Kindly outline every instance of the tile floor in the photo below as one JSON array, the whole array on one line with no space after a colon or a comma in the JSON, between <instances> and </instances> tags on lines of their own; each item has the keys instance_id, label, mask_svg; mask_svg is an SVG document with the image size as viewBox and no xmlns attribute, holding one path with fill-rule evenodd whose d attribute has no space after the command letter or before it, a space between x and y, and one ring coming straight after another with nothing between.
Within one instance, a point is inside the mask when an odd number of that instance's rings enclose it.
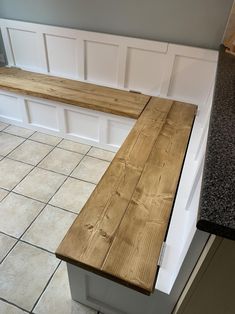
<instances>
[{"instance_id":1,"label":"tile floor","mask_svg":"<svg viewBox=\"0 0 235 314\"><path fill-rule=\"evenodd\" d=\"M0 122L0 314L9 314L31 313L38 314L97 314L97 312L71 300L66 268L66 264L55 257L54 252L68 229L74 220L110 163L114 156L114 153L68 140Z\"/></svg>"}]
</instances>

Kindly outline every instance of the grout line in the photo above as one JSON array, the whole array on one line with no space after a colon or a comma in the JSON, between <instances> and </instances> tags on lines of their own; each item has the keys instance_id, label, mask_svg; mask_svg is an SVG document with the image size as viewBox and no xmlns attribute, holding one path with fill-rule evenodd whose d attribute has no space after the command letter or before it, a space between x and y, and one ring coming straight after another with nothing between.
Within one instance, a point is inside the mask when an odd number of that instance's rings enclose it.
<instances>
[{"instance_id":1,"label":"grout line","mask_svg":"<svg viewBox=\"0 0 235 314\"><path fill-rule=\"evenodd\" d=\"M80 153L75 153L78 154L82 156L80 160L78 162L69 173L69 174L60 173L54 170L49 169L45 168L44 168L41 166L39 165L41 164L37 165L37 168L43 169L49 171L53 172L54 173L61 174L66 176L70 176L75 169L81 162L84 158L86 156ZM63 150L65 150L58 147L55 147L59 149ZM66 149L65 151L67 151Z\"/></svg>"},{"instance_id":2,"label":"grout line","mask_svg":"<svg viewBox=\"0 0 235 314\"><path fill-rule=\"evenodd\" d=\"M93 159L97 159L103 161L107 161L105 162L111 163L112 161L113 160L110 161L106 159L98 158L100 157L96 157L89 155L85 155L88 157Z\"/></svg>"},{"instance_id":3,"label":"grout line","mask_svg":"<svg viewBox=\"0 0 235 314\"><path fill-rule=\"evenodd\" d=\"M46 203L35 217L24 231L20 236L21 237L16 238L15 236L14 238L18 239L17 240L17 241L9 251L4 258L3 258L1 263L3 263L5 260L9 255L15 247L20 241L21 239L31 226L33 223L38 217L44 209L46 207Z\"/></svg>"},{"instance_id":4,"label":"grout line","mask_svg":"<svg viewBox=\"0 0 235 314\"><path fill-rule=\"evenodd\" d=\"M71 175L69 175L69 178L75 179L86 183L92 184L96 186L96 185L100 182L96 183L82 179L75 177Z\"/></svg>"},{"instance_id":5,"label":"grout line","mask_svg":"<svg viewBox=\"0 0 235 314\"><path fill-rule=\"evenodd\" d=\"M12 251L16 246L18 244L19 240L18 239L14 237L17 241L16 242L7 253L3 258L0 264L2 264ZM3 234L10 236L8 234L4 233Z\"/></svg>"},{"instance_id":6,"label":"grout line","mask_svg":"<svg viewBox=\"0 0 235 314\"><path fill-rule=\"evenodd\" d=\"M93 146L85 144L83 144L79 142L68 140L64 138L62 139L68 141L75 143L75 144L79 144L87 146L89 146L89 148L86 153L77 151L71 149L58 146L58 148L66 150L70 152L78 153L84 155L86 155L90 150ZM59 145L61 143L60 141Z\"/></svg>"},{"instance_id":7,"label":"grout line","mask_svg":"<svg viewBox=\"0 0 235 314\"><path fill-rule=\"evenodd\" d=\"M2 259L0 263L0 265L2 264L7 257L17 244L19 242L17 238L13 236L1 231L0 233L12 238L17 241L15 243L14 245L13 245Z\"/></svg>"},{"instance_id":8,"label":"grout line","mask_svg":"<svg viewBox=\"0 0 235 314\"><path fill-rule=\"evenodd\" d=\"M19 306L14 303L7 300L1 297L0 296L0 300L4 302L17 308L24 311L24 312L29 313L31 313L29 311Z\"/></svg>"},{"instance_id":9,"label":"grout line","mask_svg":"<svg viewBox=\"0 0 235 314\"><path fill-rule=\"evenodd\" d=\"M44 144L50 146L55 147L61 143L63 139L64 138L60 139L60 141L56 144L50 144L40 141L36 140L32 138L31 137L36 133L41 133L37 131L34 131L36 132L32 134L28 139L31 141L33 141L37 143ZM44 134L48 135L49 134L43 133Z\"/></svg>"},{"instance_id":10,"label":"grout line","mask_svg":"<svg viewBox=\"0 0 235 314\"><path fill-rule=\"evenodd\" d=\"M0 263L1 265L3 262L8 256L15 246L19 243L23 243L31 246L38 249L45 251L47 253L54 255L55 258L55 252L49 250L37 245L27 241L21 238L23 236L24 236L28 229L28 227L23 234L18 238L17 238L14 236L8 234L4 232L0 231L0 234L3 234L16 240L16 242L4 257Z\"/></svg>"},{"instance_id":11,"label":"grout line","mask_svg":"<svg viewBox=\"0 0 235 314\"><path fill-rule=\"evenodd\" d=\"M33 244L22 239L23 237L35 222L42 213L46 206L50 205L55 208L58 208L66 212L71 213L78 215L78 213L56 206L49 204L53 197L69 178L71 178L91 184L96 185L95 183L73 177L71 176L73 171L74 171L86 156L96 159L102 160L111 163L108 160L90 156L88 154L94 146L86 145L90 147L88 151L84 154L57 146L65 139L63 137L56 145L52 145L33 140L31 138L37 131L33 132L28 138L24 138L24 141L18 145L5 156L3 156L3 160L5 158L23 163L31 166L32 168L12 189L8 190L6 188L2 188L8 192L9 192L3 199L8 196L10 192L27 198L32 200L36 200L44 205L37 215L35 217L24 231L19 238L12 236L0 231L0 233L4 234L16 240L16 242L8 252L3 259L1 263L5 260L16 246L17 244L21 242L54 255L55 257L55 253L48 250L39 246ZM65 176L64 182L62 182L51 197L46 203L41 201L13 191L35 168L41 169ZM65 175L52 170L42 168L38 165L56 148L57 148L83 155L82 159L78 163L69 174L70 175ZM27 141L28 140L51 146L52 148L44 157L43 159L39 161L36 165L32 165L21 161L10 158L9 155L16 149L21 145ZM43 293L44 293L56 272L62 262L61 260L49 279L42 292L38 298L30 312L8 301L1 298L4 302L11 304L28 313L32 313L39 301ZM16 135L5 132L2 132L15 136L18 136ZM10 126L9 123L4 129Z\"/></svg>"},{"instance_id":12,"label":"grout line","mask_svg":"<svg viewBox=\"0 0 235 314\"><path fill-rule=\"evenodd\" d=\"M45 248L39 246L30 242L28 242L28 241L21 238L20 237L18 242L20 242L31 246L38 249L45 251L47 253L55 255L53 256L56 257L55 254L55 252L53 252ZM23 235L22 233L22 237L27 231L27 229Z\"/></svg>"},{"instance_id":13,"label":"grout line","mask_svg":"<svg viewBox=\"0 0 235 314\"><path fill-rule=\"evenodd\" d=\"M26 195L19 193L15 191L13 191L10 193L16 194L20 196L22 196L28 199L42 203L46 205L51 206L55 208L57 208L69 213L72 213L78 215L78 213L76 212L74 212L70 210L57 206L49 203L49 201L45 203L46 202L39 201L38 199L30 197ZM55 195L54 193L52 197Z\"/></svg>"},{"instance_id":14,"label":"grout line","mask_svg":"<svg viewBox=\"0 0 235 314\"><path fill-rule=\"evenodd\" d=\"M45 291L50 283L56 272L60 265L61 265L62 261L60 261L52 274L47 282L47 283L44 288L42 292L39 296L35 303L34 304L30 312L31 313L33 312L39 301Z\"/></svg>"},{"instance_id":15,"label":"grout line","mask_svg":"<svg viewBox=\"0 0 235 314\"><path fill-rule=\"evenodd\" d=\"M13 192L13 191L16 187L17 186L32 172L35 168L34 166L31 166L32 168L28 173L24 175L20 181L13 186L14 187L8 190L9 192ZM8 156L7 159L9 159ZM10 160L12 160L11 158Z\"/></svg>"},{"instance_id":16,"label":"grout line","mask_svg":"<svg viewBox=\"0 0 235 314\"><path fill-rule=\"evenodd\" d=\"M101 158L92 156L87 154L91 151L90 150L95 146L90 146L89 150L84 154L80 152L78 152L63 148L58 146L64 139L65 138L61 138L61 140L55 145L53 145L45 143L40 142L30 138L37 132L36 130L32 135L27 138L15 135L10 133L4 132L2 133L22 138L24 141L18 145L7 154L7 155L1 157L6 158L6 157L12 160L18 161L31 166L38 166L48 155L51 152L56 148L71 152L78 154L83 155L83 156L82 160L85 156L91 157L89 158L97 159L108 162L111 162L112 160L110 161L106 159ZM10 154L17 149L20 145L24 144L27 140L52 147L52 148L49 153L44 156L38 163L34 165L26 162L9 157ZM109 152L108 150L102 149L103 150ZM76 142L72 141L72 142L76 143L80 143L78 142ZM81 161L77 164L76 168L78 165ZM75 169L74 167L73 171Z\"/></svg>"},{"instance_id":17,"label":"grout line","mask_svg":"<svg viewBox=\"0 0 235 314\"><path fill-rule=\"evenodd\" d=\"M12 124L10 124L0 121L1 122L5 124L7 124L0 132L2 132L11 125Z\"/></svg>"},{"instance_id":18,"label":"grout line","mask_svg":"<svg viewBox=\"0 0 235 314\"><path fill-rule=\"evenodd\" d=\"M6 188L0 188L1 189L7 192L9 192L1 199L0 203L9 195L10 191L5 189Z\"/></svg>"},{"instance_id":19,"label":"grout line","mask_svg":"<svg viewBox=\"0 0 235 314\"><path fill-rule=\"evenodd\" d=\"M18 240L18 238L12 235L10 235L3 231L0 231L0 234L2 234L12 238L16 240Z\"/></svg>"},{"instance_id":20,"label":"grout line","mask_svg":"<svg viewBox=\"0 0 235 314\"><path fill-rule=\"evenodd\" d=\"M28 140L26 139L30 139L31 136L37 132L35 131L33 131L33 133L27 137L11 133L6 131L6 127L5 129L0 132L4 132L2 133L7 134L18 137ZM14 125L9 125L7 128L11 126L16 126ZM29 130L31 129L26 129L28 130ZM25 129L27 128L23 128Z\"/></svg>"},{"instance_id":21,"label":"grout line","mask_svg":"<svg viewBox=\"0 0 235 314\"><path fill-rule=\"evenodd\" d=\"M93 146L91 146L88 151L87 151L85 155L89 156L88 155L88 154L91 150Z\"/></svg>"},{"instance_id":22,"label":"grout line","mask_svg":"<svg viewBox=\"0 0 235 314\"><path fill-rule=\"evenodd\" d=\"M110 161L103 159L87 155L86 155L79 153L74 152L75 153L83 156L79 162L76 165L70 173L68 174L61 173L54 170L48 169L49 168L44 168L39 164L56 148L67 151L68 150L62 149L59 147L54 147L53 149L49 151L45 157L44 157L35 165L28 163L24 161L15 159L9 156L4 156L2 160L5 158L15 161L31 166L46 170L51 172L63 175L70 176L71 176L71 174L75 169L81 162L84 158L84 157L88 157L94 159L96 159L107 162L110 164L113 161ZM73 151L70 151L68 152L72 152ZM88 181L87 181L85 182L90 182ZM91 181L90 183L92 183Z\"/></svg>"},{"instance_id":23,"label":"grout line","mask_svg":"<svg viewBox=\"0 0 235 314\"><path fill-rule=\"evenodd\" d=\"M42 145L46 145L50 147L51 147L51 149L40 161L35 164L31 164L27 162L13 158L9 156L9 154L6 156L4 157L7 157L9 159L23 163L31 166L36 167L43 159L47 157L50 153L51 152L56 148L54 147L46 144L42 144ZM27 141L25 141L22 143L17 147L13 150L12 150L10 154L14 152L17 148L18 149L20 145L25 143ZM31 140L30 140L28 141L35 142ZM37 143L40 144L42 143Z\"/></svg>"},{"instance_id":24,"label":"grout line","mask_svg":"<svg viewBox=\"0 0 235 314\"><path fill-rule=\"evenodd\" d=\"M14 187L10 190L13 191L27 176L35 169L36 169L40 162L50 154L55 148L54 146L45 156L42 160L41 160L35 165L30 165L30 166L34 167L18 182ZM24 164L26 164L26 163L21 161L17 161L20 162ZM14 160L10 158L6 156L9 159ZM60 185L61 186L63 183ZM27 164L28 165L30 164Z\"/></svg>"},{"instance_id":25,"label":"grout line","mask_svg":"<svg viewBox=\"0 0 235 314\"><path fill-rule=\"evenodd\" d=\"M56 145L52 145L35 141L29 138L32 136L36 133L37 133L37 131L33 131L35 132L27 138L25 138L15 135L5 132L2 133L7 134L9 134L13 136L19 137L23 139L24 139L24 141L18 145L7 154L5 156L4 155L2 160L7 157L9 159L17 161L31 166L36 167L43 159L47 157L49 153L53 151L55 147L57 147L63 140L63 138L61 138L61 139ZM46 145L52 147L52 148L46 155L42 160L35 165L30 164L19 160L14 159L9 157L9 155L21 145L27 141L27 140L31 140L30 141ZM12 125L10 123L6 128ZM1 133L2 131L3 131L2 129Z\"/></svg>"},{"instance_id":26,"label":"grout line","mask_svg":"<svg viewBox=\"0 0 235 314\"><path fill-rule=\"evenodd\" d=\"M22 142L13 149L7 154L3 157L5 158L9 156L7 155L9 155L22 144L28 139L26 139L21 137L15 136L17 135L11 135L25 140L22 141ZM7 133L3 133L6 134L10 135L12 134Z\"/></svg>"},{"instance_id":27,"label":"grout line","mask_svg":"<svg viewBox=\"0 0 235 314\"><path fill-rule=\"evenodd\" d=\"M79 162L73 169L69 174L68 177L70 177L73 172L81 163L86 156L87 155L83 155L83 156Z\"/></svg>"}]
</instances>

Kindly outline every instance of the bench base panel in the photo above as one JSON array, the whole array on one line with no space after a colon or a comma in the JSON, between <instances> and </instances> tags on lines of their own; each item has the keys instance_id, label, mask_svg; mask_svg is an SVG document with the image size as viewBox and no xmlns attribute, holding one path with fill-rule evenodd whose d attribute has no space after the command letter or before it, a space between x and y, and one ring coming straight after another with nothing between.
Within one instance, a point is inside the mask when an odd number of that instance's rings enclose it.
<instances>
[{"instance_id":1,"label":"bench base panel","mask_svg":"<svg viewBox=\"0 0 235 314\"><path fill-rule=\"evenodd\" d=\"M97 310L105 314L152 314L156 314L156 309L159 308L159 294L161 293L156 290L151 296L147 296L117 283L75 266L71 264L67 263L68 272L72 298L73 300Z\"/></svg>"},{"instance_id":2,"label":"bench base panel","mask_svg":"<svg viewBox=\"0 0 235 314\"><path fill-rule=\"evenodd\" d=\"M83 304L99 311L103 314L165 314L169 314L173 312L174 307L186 284L191 273L197 262L200 255L208 240L209 235L207 233L197 230L194 236L176 280L172 289L169 295L159 290L157 283L153 293L149 296L143 294L119 284L112 280L107 279L77 266L67 263L68 274L71 293L73 300Z\"/></svg>"},{"instance_id":3,"label":"bench base panel","mask_svg":"<svg viewBox=\"0 0 235 314\"><path fill-rule=\"evenodd\" d=\"M56 102L34 97L8 92L4 90L0 90L0 121L28 128L53 135L62 137L90 145L113 151L117 151L125 139L132 128L136 120L111 114L83 108L67 104Z\"/></svg>"}]
</instances>

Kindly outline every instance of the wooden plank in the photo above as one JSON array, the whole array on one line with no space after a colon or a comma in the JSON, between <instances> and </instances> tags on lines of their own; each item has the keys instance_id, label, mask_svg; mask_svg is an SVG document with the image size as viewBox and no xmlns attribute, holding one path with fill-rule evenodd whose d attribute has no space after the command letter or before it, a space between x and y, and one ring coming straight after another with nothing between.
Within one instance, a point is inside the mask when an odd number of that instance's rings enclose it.
<instances>
[{"instance_id":1,"label":"wooden plank","mask_svg":"<svg viewBox=\"0 0 235 314\"><path fill-rule=\"evenodd\" d=\"M152 98L140 117L95 190L64 238L56 252L57 257L74 264L80 266L117 281L145 293L150 293L155 279L157 258L159 254L160 246L165 234L185 152L195 112L195 106L158 98ZM123 265L123 261L127 261L127 265Z\"/></svg>"},{"instance_id":2,"label":"wooden plank","mask_svg":"<svg viewBox=\"0 0 235 314\"><path fill-rule=\"evenodd\" d=\"M151 97L145 95L128 92L100 86L57 77L50 76L21 70L12 68L0 68L0 88L9 91L42 98L78 106L86 108L137 119L138 118Z\"/></svg>"},{"instance_id":3,"label":"wooden plank","mask_svg":"<svg viewBox=\"0 0 235 314\"><path fill-rule=\"evenodd\" d=\"M194 108L186 105L182 106L178 103L174 103L165 124L154 145L151 153L147 161L142 174L117 233L112 242L111 247L101 268L102 270L128 282L138 289L150 292L154 289L155 277L157 269L157 262L165 235L174 199L187 145L194 117Z\"/></svg>"},{"instance_id":4,"label":"wooden plank","mask_svg":"<svg viewBox=\"0 0 235 314\"><path fill-rule=\"evenodd\" d=\"M57 256L70 258L81 263L88 264L97 268L101 267L111 243L113 235L115 232L126 209L142 171L146 161L152 149L152 145L156 139L160 131L173 102L169 100L163 103L157 99L151 99L149 104L139 119L103 177L97 186L95 190L70 229L57 251ZM91 256L94 249L96 251L95 256ZM97 247L99 241L103 244ZM81 242L81 245L76 244Z\"/></svg>"}]
</instances>

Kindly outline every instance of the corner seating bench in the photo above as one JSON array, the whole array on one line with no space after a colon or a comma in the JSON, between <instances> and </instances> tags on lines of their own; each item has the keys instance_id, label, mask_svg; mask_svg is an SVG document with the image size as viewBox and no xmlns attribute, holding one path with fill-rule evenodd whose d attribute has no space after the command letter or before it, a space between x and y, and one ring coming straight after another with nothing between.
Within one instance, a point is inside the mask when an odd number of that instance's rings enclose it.
<instances>
[{"instance_id":1,"label":"corner seating bench","mask_svg":"<svg viewBox=\"0 0 235 314\"><path fill-rule=\"evenodd\" d=\"M161 249L167 230L185 156L196 112L196 106L176 101L143 95L51 76L29 72L12 68L0 68L0 89L24 95L28 95L80 107L126 117L137 119L137 121L94 191L74 222L56 252L56 256L70 264L89 271L148 295L153 292L158 269L158 261Z\"/></svg>"},{"instance_id":2,"label":"corner seating bench","mask_svg":"<svg viewBox=\"0 0 235 314\"><path fill-rule=\"evenodd\" d=\"M57 257L69 263L80 267L149 295L153 292L158 267L157 263L160 255L161 248L167 229L185 155L196 110L195 106L179 102L152 97L139 118L96 188L72 225L56 252Z\"/></svg>"},{"instance_id":3,"label":"corner seating bench","mask_svg":"<svg viewBox=\"0 0 235 314\"><path fill-rule=\"evenodd\" d=\"M120 147L136 121L139 117L149 100L150 96L115 89L53 76L25 71L17 68L6 68L0 68L0 118L2 122L13 124L53 135L62 137L67 139L113 151L117 151Z\"/></svg>"}]
</instances>

